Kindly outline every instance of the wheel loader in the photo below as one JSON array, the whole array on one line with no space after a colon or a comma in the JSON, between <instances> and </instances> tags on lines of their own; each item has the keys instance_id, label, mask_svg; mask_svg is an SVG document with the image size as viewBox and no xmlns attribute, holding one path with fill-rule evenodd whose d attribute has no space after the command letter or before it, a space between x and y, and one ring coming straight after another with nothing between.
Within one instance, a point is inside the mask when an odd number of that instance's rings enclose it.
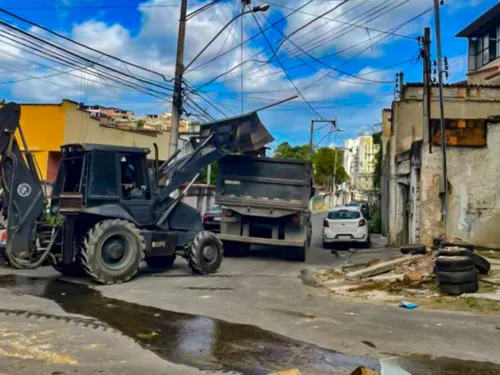
<instances>
[{"instance_id":1,"label":"wheel loader","mask_svg":"<svg viewBox=\"0 0 500 375\"><path fill-rule=\"evenodd\" d=\"M143 259L152 268L167 268L179 256L184 257L195 274L207 274L215 272L223 260L223 245L213 233L204 231L200 213L181 200L198 176L202 168L228 154L253 152L274 140L254 112L202 125L199 137L193 140L193 152L180 158L181 148L159 165L157 145L153 164L147 157L150 149L81 143L61 145L61 161L50 198L45 195L37 164L28 147L20 122L21 106L9 102L0 109L1 188L5 191L4 203L7 220L6 254L11 265L18 268L34 268L47 261L65 276L88 275L98 283L107 284L126 282L136 275ZM178 194L178 188L188 183L182 194Z\"/></svg>"}]
</instances>

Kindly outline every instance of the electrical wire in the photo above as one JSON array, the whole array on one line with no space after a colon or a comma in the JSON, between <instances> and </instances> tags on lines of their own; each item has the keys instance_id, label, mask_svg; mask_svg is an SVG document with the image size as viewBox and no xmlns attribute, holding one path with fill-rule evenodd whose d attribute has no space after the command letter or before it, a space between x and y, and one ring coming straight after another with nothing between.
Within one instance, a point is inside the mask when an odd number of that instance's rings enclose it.
<instances>
[{"instance_id":1,"label":"electrical wire","mask_svg":"<svg viewBox=\"0 0 500 375\"><path fill-rule=\"evenodd\" d=\"M235 46L221 54L218 55L199 65L189 69L185 72L197 70L211 63L229 53L237 49L243 45L256 38L261 35L258 33L252 36L241 43ZM264 30L270 29L273 26L277 25L308 5L312 3L315 0L310 0L297 9L276 21L269 27Z\"/></svg>"},{"instance_id":2,"label":"electrical wire","mask_svg":"<svg viewBox=\"0 0 500 375\"><path fill-rule=\"evenodd\" d=\"M1 12L30 25L38 28L58 37L70 42L99 54L115 60L142 70L151 73L155 74L159 76L166 82L170 82L174 79L167 80L165 76L160 73L144 67L108 54L67 37L50 29L39 24L17 15L9 11L4 8L0 8L0 12Z\"/></svg>"},{"instance_id":3,"label":"electrical wire","mask_svg":"<svg viewBox=\"0 0 500 375\"><path fill-rule=\"evenodd\" d=\"M301 92L295 84L289 74L284 67L276 53L275 49L272 46L257 18L253 12L252 11L252 15L261 32L267 43L269 47L269 48L276 57L283 71L294 88L298 94L302 99L307 106L311 109L311 111L321 118L323 119L323 116L309 103Z\"/></svg>"}]
</instances>

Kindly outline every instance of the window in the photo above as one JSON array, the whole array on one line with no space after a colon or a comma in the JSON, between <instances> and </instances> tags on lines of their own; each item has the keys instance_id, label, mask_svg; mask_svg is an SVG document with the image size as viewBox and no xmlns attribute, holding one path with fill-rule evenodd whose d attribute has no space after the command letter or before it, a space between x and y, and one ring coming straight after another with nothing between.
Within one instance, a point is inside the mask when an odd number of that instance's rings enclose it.
<instances>
[{"instance_id":1,"label":"window","mask_svg":"<svg viewBox=\"0 0 500 375\"><path fill-rule=\"evenodd\" d=\"M340 211L335 211L329 212L327 218L331 220L346 220L357 219L361 217L361 216L360 212L352 210L338 210Z\"/></svg>"},{"instance_id":2,"label":"window","mask_svg":"<svg viewBox=\"0 0 500 375\"><path fill-rule=\"evenodd\" d=\"M145 162L142 154L128 154L124 153L120 155L120 168L121 182L122 198L126 200L139 199L149 199L149 195L145 165Z\"/></svg>"},{"instance_id":3,"label":"window","mask_svg":"<svg viewBox=\"0 0 500 375\"><path fill-rule=\"evenodd\" d=\"M484 36L474 39L470 39L469 44L469 70L476 70L498 58L500 54L500 25L489 30Z\"/></svg>"},{"instance_id":4,"label":"window","mask_svg":"<svg viewBox=\"0 0 500 375\"><path fill-rule=\"evenodd\" d=\"M100 151L94 151L92 155L92 160L89 195L103 197L118 197L117 180L116 155L115 153Z\"/></svg>"}]
</instances>

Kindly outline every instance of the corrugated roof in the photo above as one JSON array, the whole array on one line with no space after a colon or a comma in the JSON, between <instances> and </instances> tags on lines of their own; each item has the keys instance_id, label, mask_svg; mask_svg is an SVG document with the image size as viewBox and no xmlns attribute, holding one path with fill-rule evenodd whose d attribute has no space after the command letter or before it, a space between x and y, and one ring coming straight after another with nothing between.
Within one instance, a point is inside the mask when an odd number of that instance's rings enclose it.
<instances>
[{"instance_id":1,"label":"corrugated roof","mask_svg":"<svg viewBox=\"0 0 500 375\"><path fill-rule=\"evenodd\" d=\"M499 23L500 13L500 3L498 3L470 24L460 32L456 34L456 37L465 37L469 38L474 37L480 37L492 26Z\"/></svg>"}]
</instances>

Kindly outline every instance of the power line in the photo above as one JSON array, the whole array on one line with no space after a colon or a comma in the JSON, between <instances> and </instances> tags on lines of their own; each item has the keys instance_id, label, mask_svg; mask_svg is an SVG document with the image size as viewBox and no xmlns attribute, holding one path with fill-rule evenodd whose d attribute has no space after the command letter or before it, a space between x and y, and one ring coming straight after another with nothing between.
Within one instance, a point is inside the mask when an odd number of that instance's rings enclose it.
<instances>
[{"instance_id":1,"label":"power line","mask_svg":"<svg viewBox=\"0 0 500 375\"><path fill-rule=\"evenodd\" d=\"M63 55L55 51L49 50L42 46L39 46L43 49L38 48L33 45L23 43L19 40L28 41L21 37L17 40L5 35L15 36L15 34L10 34L4 30L0 30L0 38L2 38L14 41L19 45L14 44L3 41L3 43L17 48L31 54L53 62L59 63L63 62L64 65L70 67L76 67L81 70L86 71L87 74L103 79L109 79L119 84L133 89L145 93L143 89L162 95L167 95L164 92L149 88L121 78L109 73L105 76L98 69L90 70L88 69L93 68L92 64L86 65L79 61ZM54 69L49 66L44 65L25 58L24 60L30 61L38 65L51 69ZM18 58L24 59L20 55L13 55ZM20 45L28 47L29 49L18 46ZM100 83L99 81L93 81L92 82ZM8 53L5 50L4 53ZM33 52L37 51L41 53ZM75 75L67 73L70 75Z\"/></svg>"},{"instance_id":2,"label":"power line","mask_svg":"<svg viewBox=\"0 0 500 375\"><path fill-rule=\"evenodd\" d=\"M270 49L276 57L283 71L286 75L288 79L304 102L313 112L321 118L323 118L323 116L317 111L314 108L305 98L301 92L297 87L284 67L272 46L254 13L252 11L252 15L261 32L267 43Z\"/></svg>"},{"instance_id":3,"label":"power line","mask_svg":"<svg viewBox=\"0 0 500 375\"><path fill-rule=\"evenodd\" d=\"M165 76L158 72L148 69L144 67L108 54L67 37L48 28L8 11L4 8L0 8L0 12L1 12L32 26L34 26L51 34L70 42L99 54L142 70L151 73L155 74L163 78L163 80L167 82L171 82L171 80L167 80Z\"/></svg>"},{"instance_id":4,"label":"power line","mask_svg":"<svg viewBox=\"0 0 500 375\"><path fill-rule=\"evenodd\" d=\"M319 59L303 50L300 46L296 45L295 41L290 40L291 44L295 46L301 51L303 52L312 59L322 65L329 69L343 74L358 79L369 82L370 83L393 83L393 81L381 81L363 78L362 78L357 75L342 71L325 63ZM352 83L359 83L343 80L337 77L330 77L341 81L344 81ZM276 29L282 36L283 34L280 30ZM307 65L312 67L313 68L312 66L306 63ZM358 82L362 85L364 83ZM264 32L263 35L265 36Z\"/></svg>"},{"instance_id":5,"label":"power line","mask_svg":"<svg viewBox=\"0 0 500 375\"><path fill-rule=\"evenodd\" d=\"M207 65L229 53L237 49L243 45L259 36L262 33L257 33L252 36L241 43L235 46L221 54L218 55L199 65L187 70L188 71L192 71L197 70ZM280 23L288 18L314 1L315 0L311 0L304 4L296 10L283 17L276 21L269 27L264 30L267 30L271 28L271 27Z\"/></svg>"},{"instance_id":6,"label":"power line","mask_svg":"<svg viewBox=\"0 0 500 375\"><path fill-rule=\"evenodd\" d=\"M151 8L160 8L179 7L179 4L137 4L133 5L75 5L61 5L51 6L47 5L23 7L24 6L14 7L6 7L3 9L26 11L51 10L62 9L66 10L75 9L128 9Z\"/></svg>"}]
</instances>

